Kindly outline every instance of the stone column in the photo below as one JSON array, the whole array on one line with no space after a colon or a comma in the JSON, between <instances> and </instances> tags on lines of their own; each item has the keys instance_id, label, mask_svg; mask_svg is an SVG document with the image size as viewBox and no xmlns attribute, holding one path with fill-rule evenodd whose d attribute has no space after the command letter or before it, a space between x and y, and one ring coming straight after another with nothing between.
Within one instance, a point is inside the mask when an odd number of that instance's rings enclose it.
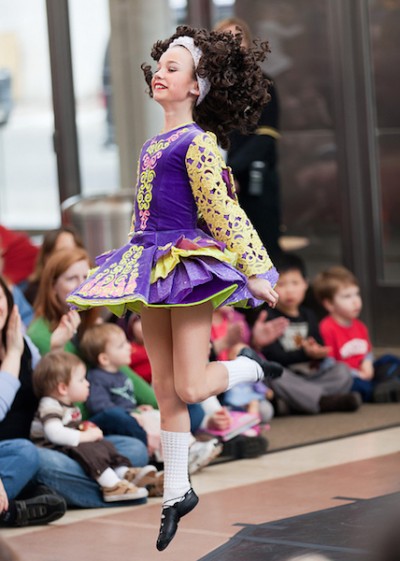
<instances>
[{"instance_id":1,"label":"stone column","mask_svg":"<svg viewBox=\"0 0 400 561\"><path fill-rule=\"evenodd\" d=\"M162 126L162 110L146 93L147 87L140 65L144 62L155 64L150 55L151 47L156 40L168 37L175 30L167 0L109 0L111 28L111 67L113 94L113 112L120 157L120 188L134 187L136 181L137 163L140 149L144 141L159 131Z\"/></svg>"}]
</instances>

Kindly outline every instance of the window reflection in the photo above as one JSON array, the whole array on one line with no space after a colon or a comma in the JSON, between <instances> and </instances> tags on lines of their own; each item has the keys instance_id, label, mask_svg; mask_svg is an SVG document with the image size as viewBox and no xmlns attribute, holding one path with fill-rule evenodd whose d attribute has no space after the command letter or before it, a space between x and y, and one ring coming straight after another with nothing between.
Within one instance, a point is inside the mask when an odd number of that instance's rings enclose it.
<instances>
[{"instance_id":1,"label":"window reflection","mask_svg":"<svg viewBox=\"0 0 400 561\"><path fill-rule=\"evenodd\" d=\"M271 53L264 65L265 71L272 76L279 96L282 138L280 142L280 157L281 191L284 235L282 241L285 248L299 248L308 263L311 274L318 269L341 261L341 221L337 156L335 140L335 122L333 110L333 80L328 37L328 2L319 0L254 0L249 11L249 3L244 0L237 0L235 6L237 15L250 23L255 36L270 41Z\"/></svg>"},{"instance_id":2,"label":"window reflection","mask_svg":"<svg viewBox=\"0 0 400 561\"><path fill-rule=\"evenodd\" d=\"M400 92L397 70L400 66L400 0L377 0L370 3L370 16L374 86L376 98L375 102L377 122L378 145L381 210L380 221L382 229L382 247L384 270L384 281L400 281L400 192L398 187L400 175L400 106L399 102Z\"/></svg>"},{"instance_id":3,"label":"window reflection","mask_svg":"<svg viewBox=\"0 0 400 561\"><path fill-rule=\"evenodd\" d=\"M119 189L119 168L118 149L116 145L112 115L112 78L110 70L109 48L110 28L108 0L92 0L86 3L79 0L69 0L72 58L76 107L77 128L82 190L83 195L112 193ZM95 13L95 26L93 19Z\"/></svg>"},{"instance_id":4,"label":"window reflection","mask_svg":"<svg viewBox=\"0 0 400 561\"><path fill-rule=\"evenodd\" d=\"M0 177L0 222L7 227L33 230L37 229L58 227L60 220L56 162L52 144L53 124L50 71L48 47L46 9L44 1L34 2L27 0L5 0L1 3L0 24L0 78L0 86L2 90L0 94ZM10 79L11 91L4 91L7 85L5 77Z\"/></svg>"}]
</instances>

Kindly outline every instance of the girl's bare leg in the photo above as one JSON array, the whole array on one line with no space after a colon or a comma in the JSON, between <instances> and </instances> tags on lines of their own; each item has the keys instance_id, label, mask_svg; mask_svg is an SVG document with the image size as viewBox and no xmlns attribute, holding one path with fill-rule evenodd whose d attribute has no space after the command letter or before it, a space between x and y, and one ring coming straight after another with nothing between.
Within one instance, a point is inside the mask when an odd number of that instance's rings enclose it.
<instances>
[{"instance_id":1,"label":"girl's bare leg","mask_svg":"<svg viewBox=\"0 0 400 561\"><path fill-rule=\"evenodd\" d=\"M164 496L160 530L157 540L157 549L162 550L166 548L175 535L180 518L189 512L196 506L198 499L190 485L188 474L188 459L190 432L190 420L186 404L176 393L174 381L173 354L173 343L171 317L171 313L168 309L148 308L142 308L142 322L144 339L151 365L153 385L157 398L161 416L161 439L164 463Z\"/></svg>"},{"instance_id":2,"label":"girl's bare leg","mask_svg":"<svg viewBox=\"0 0 400 561\"><path fill-rule=\"evenodd\" d=\"M150 361L152 373L152 383L157 399L161 417L161 429L167 431L190 432L190 420L186 404L178 395L175 390L173 359L173 347L171 317L171 310L160 308L147 308L143 307L141 315L145 345Z\"/></svg>"},{"instance_id":3,"label":"girl's bare leg","mask_svg":"<svg viewBox=\"0 0 400 561\"><path fill-rule=\"evenodd\" d=\"M175 383L175 388L179 396L187 403L193 403L201 401L212 395L216 395L226 390L228 383L228 372L225 366L220 362L209 363L211 324L213 308L210 302L190 307L175 308L171 310L171 318L173 341L173 359Z\"/></svg>"},{"instance_id":4,"label":"girl's bare leg","mask_svg":"<svg viewBox=\"0 0 400 561\"><path fill-rule=\"evenodd\" d=\"M173 343L173 362L175 386L175 390L182 400L187 403L195 403L223 392L240 382L255 382L263 378L264 372L259 360L252 357L239 356L233 360L208 363L211 328L212 308L212 303L205 303L200 305L182 308L175 308L171 310L171 319Z\"/></svg>"}]
</instances>

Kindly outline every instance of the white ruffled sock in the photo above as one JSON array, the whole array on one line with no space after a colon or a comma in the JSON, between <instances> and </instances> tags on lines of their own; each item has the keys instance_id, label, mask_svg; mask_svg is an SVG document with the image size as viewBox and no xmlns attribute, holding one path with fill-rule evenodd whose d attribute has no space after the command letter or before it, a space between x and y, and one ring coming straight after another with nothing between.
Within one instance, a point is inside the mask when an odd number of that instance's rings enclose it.
<instances>
[{"instance_id":1,"label":"white ruffled sock","mask_svg":"<svg viewBox=\"0 0 400 561\"><path fill-rule=\"evenodd\" d=\"M164 464L164 489L163 502L164 506L170 506L179 501L191 487L188 475L188 460L189 444L191 436L191 432L174 432L161 430L161 439Z\"/></svg>"},{"instance_id":2,"label":"white ruffled sock","mask_svg":"<svg viewBox=\"0 0 400 561\"><path fill-rule=\"evenodd\" d=\"M235 359L230 361L219 361L228 369L228 385L226 390L230 389L238 383L247 382L256 382L263 379L264 374L262 368L256 361L244 356L240 356Z\"/></svg>"}]
</instances>

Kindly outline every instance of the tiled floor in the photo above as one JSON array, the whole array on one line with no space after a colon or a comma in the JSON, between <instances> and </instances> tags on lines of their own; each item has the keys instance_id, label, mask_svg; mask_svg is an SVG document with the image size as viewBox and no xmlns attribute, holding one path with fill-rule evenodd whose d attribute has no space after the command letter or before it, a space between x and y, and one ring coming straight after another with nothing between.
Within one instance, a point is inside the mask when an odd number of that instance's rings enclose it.
<instances>
[{"instance_id":1,"label":"tiled floor","mask_svg":"<svg viewBox=\"0 0 400 561\"><path fill-rule=\"evenodd\" d=\"M21 561L108 561L113 558L119 561L150 561L158 559L165 561L190 561L224 559L254 561L264 559L272 561L287 560L287 551L300 552L304 544L290 538L291 532L298 537L300 529L292 522L298 518L301 529L306 522L321 549L316 549L334 560L361 559L362 544L353 543L351 548L342 547L344 534L349 533L349 509L325 510L352 504L357 500L377 499L399 491L400 441L400 427L358 436L266 455L255 460L244 460L212 466L193 477L193 484L200 497L199 507L182 520L176 538L164 552L158 553L154 546L159 524L160 499L152 499L144 506L97 510L71 511L62 519L51 526L3 531L2 535L21 556ZM332 546L332 528L329 539L330 547L323 541L327 531L323 516L313 515L320 511L336 513L340 537L337 547ZM235 536L246 527L262 526L256 529L260 536L239 542ZM228 551L230 543L236 547L236 554ZM283 540L282 535L283 520L287 529Z\"/></svg>"}]
</instances>

